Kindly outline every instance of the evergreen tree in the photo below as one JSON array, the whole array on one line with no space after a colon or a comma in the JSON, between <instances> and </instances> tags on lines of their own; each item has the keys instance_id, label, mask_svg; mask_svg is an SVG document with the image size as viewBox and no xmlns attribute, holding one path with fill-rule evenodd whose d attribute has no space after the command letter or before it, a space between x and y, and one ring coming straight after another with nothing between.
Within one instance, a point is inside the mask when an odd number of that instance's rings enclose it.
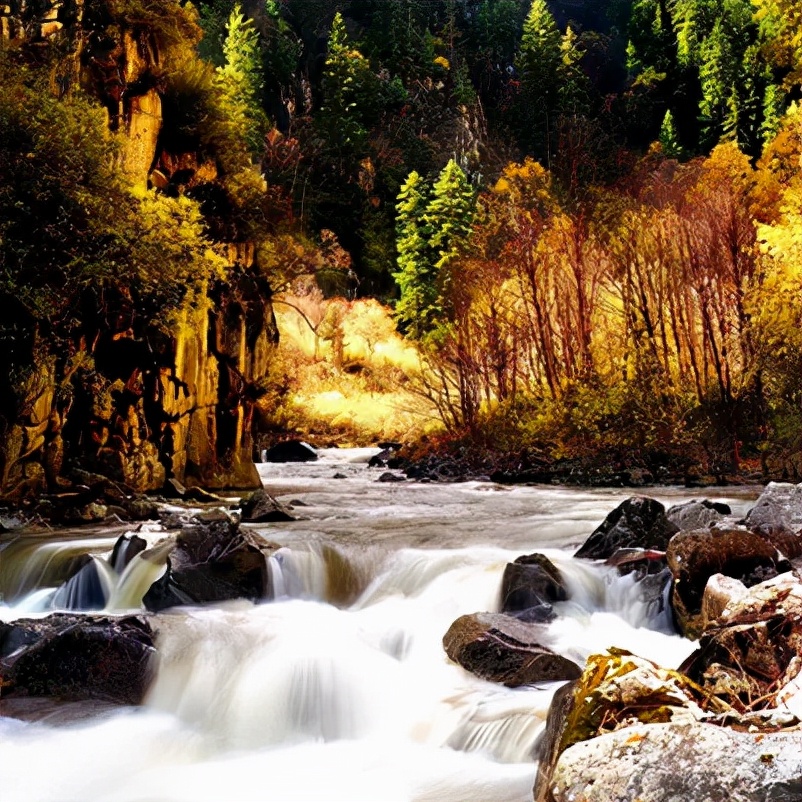
<instances>
[{"instance_id":1,"label":"evergreen tree","mask_svg":"<svg viewBox=\"0 0 802 802\"><path fill-rule=\"evenodd\" d=\"M366 142L367 132L361 119L366 110L364 106L364 84L368 77L369 67L363 56L350 44L342 15L338 11L334 17L329 38L323 80L323 104L318 117L318 121L329 140L329 145L340 151L363 151Z\"/></svg>"},{"instance_id":2,"label":"evergreen tree","mask_svg":"<svg viewBox=\"0 0 802 802\"><path fill-rule=\"evenodd\" d=\"M471 232L475 206L475 194L461 168L452 158L445 166L429 191L418 173L411 173L399 194L397 208L397 248L399 269L394 275L400 291L400 298L396 306L396 317L402 329L413 339L421 339L447 321L450 315L451 269L454 261Z\"/></svg>"},{"instance_id":3,"label":"evergreen tree","mask_svg":"<svg viewBox=\"0 0 802 802\"><path fill-rule=\"evenodd\" d=\"M671 110L667 110L660 130L659 140L663 152L668 158L679 159L684 155L682 147L679 141L678 134Z\"/></svg>"},{"instance_id":4,"label":"evergreen tree","mask_svg":"<svg viewBox=\"0 0 802 802\"><path fill-rule=\"evenodd\" d=\"M520 77L522 93L522 141L537 157L549 162L553 146L550 140L558 101L559 82L557 77L561 62L561 37L555 21L544 0L533 0L530 10L524 23L520 49L516 63Z\"/></svg>"},{"instance_id":5,"label":"evergreen tree","mask_svg":"<svg viewBox=\"0 0 802 802\"><path fill-rule=\"evenodd\" d=\"M784 100L785 94L782 89L773 83L769 82L766 86L763 99L763 112L760 132L762 141L764 146L769 144L775 137L780 129L784 104Z\"/></svg>"},{"instance_id":6,"label":"evergreen tree","mask_svg":"<svg viewBox=\"0 0 802 802\"><path fill-rule=\"evenodd\" d=\"M737 110L730 101L735 77L735 66L731 43L726 35L723 22L720 18L715 24L709 36L705 38L700 47L700 57L699 76L702 93L699 109L702 125L702 144L710 149L718 142L725 130L725 126L731 130L735 127Z\"/></svg>"},{"instance_id":7,"label":"evergreen tree","mask_svg":"<svg viewBox=\"0 0 802 802\"><path fill-rule=\"evenodd\" d=\"M396 318L402 330L413 339L419 339L430 329L436 314L435 306L437 297L436 282L437 271L430 258L423 218L428 198L428 189L420 175L413 170L401 188L396 207L396 245L398 270L393 275L399 288L400 296L395 309Z\"/></svg>"},{"instance_id":8,"label":"evergreen tree","mask_svg":"<svg viewBox=\"0 0 802 802\"><path fill-rule=\"evenodd\" d=\"M221 92L224 106L228 112L231 125L244 142L251 153L257 153L262 149L267 128L267 118L262 107L263 80L258 35L251 20L243 15L241 7L237 2L230 15L223 49L225 62L217 71L217 82Z\"/></svg>"}]
</instances>

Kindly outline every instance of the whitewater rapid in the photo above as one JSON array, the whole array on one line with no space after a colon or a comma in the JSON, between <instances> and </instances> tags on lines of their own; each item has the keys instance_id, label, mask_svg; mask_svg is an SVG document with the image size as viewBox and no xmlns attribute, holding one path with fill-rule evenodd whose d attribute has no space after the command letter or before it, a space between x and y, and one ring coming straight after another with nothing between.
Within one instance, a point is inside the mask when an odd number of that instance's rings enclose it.
<instances>
[{"instance_id":1,"label":"whitewater rapid","mask_svg":"<svg viewBox=\"0 0 802 802\"><path fill-rule=\"evenodd\" d=\"M294 506L298 521L252 527L282 547L269 561L275 598L256 604L239 600L207 607L179 608L153 616L159 655L156 677L143 707L129 708L38 700L0 703L0 746L3 802L397 802L512 802L530 800L535 771L533 752L556 684L510 689L480 680L449 661L442 648L442 637L454 619L466 613L497 610L503 568L520 554L545 553L563 573L571 599L554 606L560 618L549 626L546 645L581 663L590 654L616 645L667 665L677 665L694 646L673 634L666 611L646 603L636 583L592 562L573 560L572 551L630 491L527 487L503 488L487 483L454 484L380 483L365 462L376 450L325 450L317 463L259 466L267 492ZM47 612L57 597L48 583L62 561L88 549L105 561L119 530L89 538L82 534L0 544L0 586L7 588L0 620ZM108 612L138 610L141 596L161 569L132 563L123 578L109 572ZM701 494L676 488L648 492L670 506ZM745 512L756 493L724 497L736 514ZM153 544L165 533L151 523L140 534Z\"/></svg>"}]
</instances>

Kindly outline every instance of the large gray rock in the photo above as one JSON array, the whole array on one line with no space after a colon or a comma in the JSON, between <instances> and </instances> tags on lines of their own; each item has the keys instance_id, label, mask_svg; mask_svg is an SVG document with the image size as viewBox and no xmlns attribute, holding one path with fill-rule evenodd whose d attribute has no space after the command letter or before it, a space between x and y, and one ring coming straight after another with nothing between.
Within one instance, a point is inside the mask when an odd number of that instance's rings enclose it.
<instances>
[{"instance_id":1,"label":"large gray rock","mask_svg":"<svg viewBox=\"0 0 802 802\"><path fill-rule=\"evenodd\" d=\"M658 501L645 497L632 497L621 503L587 539L574 556L595 559L608 559L619 549L629 548L665 550L671 537L680 529L666 517L664 506Z\"/></svg>"},{"instance_id":2,"label":"large gray rock","mask_svg":"<svg viewBox=\"0 0 802 802\"><path fill-rule=\"evenodd\" d=\"M712 525L720 522L727 516L731 514L731 508L726 504L719 502L713 502L707 499L695 500L672 506L666 513L666 517L677 526L680 531L687 531L708 528Z\"/></svg>"},{"instance_id":3,"label":"large gray rock","mask_svg":"<svg viewBox=\"0 0 802 802\"><path fill-rule=\"evenodd\" d=\"M799 802L802 798L802 731L778 733L748 733L709 724L685 722L678 723L639 724L573 745L560 756L550 783L548 801L553 802L725 802Z\"/></svg>"},{"instance_id":4,"label":"large gray rock","mask_svg":"<svg viewBox=\"0 0 802 802\"><path fill-rule=\"evenodd\" d=\"M748 528L756 528L766 526L774 528L782 528L792 532L798 532L802 527L802 484L779 483L771 482L766 487L754 506L747 515L746 520Z\"/></svg>"},{"instance_id":5,"label":"large gray rock","mask_svg":"<svg viewBox=\"0 0 802 802\"><path fill-rule=\"evenodd\" d=\"M544 638L545 628L542 624L526 623L505 614L477 613L462 616L453 623L443 639L444 648L449 657L467 670L482 678L512 687L543 681L577 679L582 671L574 662L553 652L538 642Z\"/></svg>"}]
</instances>

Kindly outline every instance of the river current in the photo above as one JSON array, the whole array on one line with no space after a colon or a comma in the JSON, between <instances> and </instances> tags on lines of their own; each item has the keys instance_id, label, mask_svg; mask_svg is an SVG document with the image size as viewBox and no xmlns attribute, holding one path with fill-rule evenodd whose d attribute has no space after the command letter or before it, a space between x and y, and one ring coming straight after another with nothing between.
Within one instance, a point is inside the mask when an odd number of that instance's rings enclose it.
<instances>
[{"instance_id":1,"label":"river current","mask_svg":"<svg viewBox=\"0 0 802 802\"><path fill-rule=\"evenodd\" d=\"M525 486L509 488L482 482L445 485L375 481L381 472L365 465L376 449L330 449L316 463L259 465L266 490L281 501L292 502L299 521L252 526L281 547L268 563L276 597L257 604L240 601L205 607L179 608L157 615L159 665L145 704L137 708L31 699L18 706L0 703L0 798L5 802L499 802L530 801L535 772L533 754L556 683L513 690L478 679L447 659L441 639L454 619L465 613L498 610L500 582L505 565L524 553L544 552L562 572L571 598L554 606L560 617L549 626L546 645L582 664L588 655L615 645L673 667L692 651L694 644L673 634L667 611L642 598L639 585L594 562L574 560L570 555L614 507L634 491ZM105 561L124 527L109 532L4 540L0 546L0 620L43 614L60 605L50 581L60 561L80 552L92 551L104 566L109 612L139 610L139 599L160 570L133 562L120 578ZM705 496L728 502L736 515L745 513L757 495L756 490L710 494L676 488L651 488L645 492L669 505ZM154 542L165 534L157 524L147 524L139 534Z\"/></svg>"}]
</instances>

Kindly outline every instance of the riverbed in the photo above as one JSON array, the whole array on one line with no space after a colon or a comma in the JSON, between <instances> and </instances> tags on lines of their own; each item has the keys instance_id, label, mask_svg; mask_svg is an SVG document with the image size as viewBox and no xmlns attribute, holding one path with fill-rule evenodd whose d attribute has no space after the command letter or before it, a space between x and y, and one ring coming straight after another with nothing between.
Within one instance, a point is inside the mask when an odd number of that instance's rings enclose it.
<instances>
[{"instance_id":1,"label":"riverbed","mask_svg":"<svg viewBox=\"0 0 802 802\"><path fill-rule=\"evenodd\" d=\"M299 521L249 526L282 547L268 561L274 597L255 604L244 601L168 611L153 617L159 655L156 677L143 707L45 701L0 705L0 746L3 802L369 802L512 802L530 800L536 767L534 752L556 684L510 689L478 679L447 659L441 637L460 614L498 610L500 581L505 565L524 553L543 552L562 572L571 598L554 606L560 617L548 627L547 646L581 663L589 654L617 645L668 666L678 665L694 645L674 634L667 609L643 599L638 584L597 563L572 559L572 552L632 490L530 486L508 487L476 482L447 485L376 481L382 471L366 467L375 449L330 449L314 463L259 465L266 491L291 506ZM42 535L24 541L7 539L0 548L5 597L0 606L0 619L47 614L56 591L46 583L64 555L90 551L103 561L124 527L105 532ZM681 488L651 488L644 492L669 506L702 496L728 502L736 516L745 513L759 493L759 488L692 491ZM110 572L109 612L140 610L138 599L159 571L133 568L120 578ZM159 524L147 524L140 533L153 543L165 535Z\"/></svg>"}]
</instances>

